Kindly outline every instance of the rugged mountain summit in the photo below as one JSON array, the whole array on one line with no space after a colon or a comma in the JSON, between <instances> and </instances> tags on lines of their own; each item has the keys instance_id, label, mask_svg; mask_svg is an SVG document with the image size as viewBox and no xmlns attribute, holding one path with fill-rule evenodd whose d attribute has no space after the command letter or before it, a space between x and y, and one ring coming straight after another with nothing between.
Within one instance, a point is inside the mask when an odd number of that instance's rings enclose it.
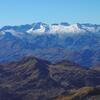
<instances>
[{"instance_id":1,"label":"rugged mountain summit","mask_svg":"<svg viewBox=\"0 0 100 100\"><path fill-rule=\"evenodd\" d=\"M69 92L69 90L74 89L78 89L85 86L90 86L94 87L100 85L100 71L84 68L83 68L79 65L75 63L73 63L69 61L63 61L56 64L51 64L50 62L35 58L36 57L26 57L21 60L17 61L14 61L10 63L2 64L0 66L0 99L3 100L52 100L55 98L65 94L66 96Z\"/></svg>"}]
</instances>

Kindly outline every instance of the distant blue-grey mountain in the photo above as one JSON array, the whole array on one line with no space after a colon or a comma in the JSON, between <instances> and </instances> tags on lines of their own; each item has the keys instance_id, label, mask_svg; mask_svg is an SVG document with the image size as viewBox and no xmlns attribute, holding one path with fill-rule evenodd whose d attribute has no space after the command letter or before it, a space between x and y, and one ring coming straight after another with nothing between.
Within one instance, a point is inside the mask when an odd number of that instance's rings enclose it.
<instances>
[{"instance_id":1,"label":"distant blue-grey mountain","mask_svg":"<svg viewBox=\"0 0 100 100\"><path fill-rule=\"evenodd\" d=\"M78 24L80 23L75 24L71 24L63 22L59 24L54 24L50 25L40 22L36 23L34 23L30 25L29 24L17 26L4 26L4 27L0 29L0 61L1 63L10 61L20 59L24 56L28 56L32 55L37 57L43 59L50 61L53 63L63 60L69 60L80 64L87 67L97 65L100 63L100 25L92 24Z\"/></svg>"}]
</instances>

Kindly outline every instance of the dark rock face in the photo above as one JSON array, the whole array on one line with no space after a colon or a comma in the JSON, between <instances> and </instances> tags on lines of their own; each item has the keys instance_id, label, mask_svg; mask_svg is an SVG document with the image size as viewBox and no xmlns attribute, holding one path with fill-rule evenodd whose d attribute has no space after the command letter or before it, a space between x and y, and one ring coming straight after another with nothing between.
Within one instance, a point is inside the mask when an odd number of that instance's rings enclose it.
<instances>
[{"instance_id":1,"label":"dark rock face","mask_svg":"<svg viewBox=\"0 0 100 100\"><path fill-rule=\"evenodd\" d=\"M25 58L19 61L17 61L0 65L0 100L51 100L56 97L57 97L66 93L67 94L69 90L73 89L77 89L86 86L90 86L94 87L98 85L100 85L100 71L89 69L84 68L79 65L78 64L67 61L63 61L55 64L51 64L50 62L42 60L32 57L25 57Z\"/></svg>"}]
</instances>

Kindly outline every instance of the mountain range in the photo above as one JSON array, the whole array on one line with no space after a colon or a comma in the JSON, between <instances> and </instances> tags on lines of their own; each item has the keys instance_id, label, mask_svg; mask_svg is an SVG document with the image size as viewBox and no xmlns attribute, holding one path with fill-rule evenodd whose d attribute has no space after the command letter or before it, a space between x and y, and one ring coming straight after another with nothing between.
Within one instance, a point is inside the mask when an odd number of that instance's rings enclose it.
<instances>
[{"instance_id":1,"label":"mountain range","mask_svg":"<svg viewBox=\"0 0 100 100\"><path fill-rule=\"evenodd\" d=\"M15 26L5 26L0 29L0 100L99 100L100 96L100 25L92 24L70 24L65 22L58 24L53 24L49 25L45 23L39 22L37 23L30 24Z\"/></svg>"},{"instance_id":2,"label":"mountain range","mask_svg":"<svg viewBox=\"0 0 100 100\"><path fill-rule=\"evenodd\" d=\"M38 58L50 61L53 64L63 60L68 60L77 63L82 66L86 67L97 66L100 64L100 25L94 24L78 24L80 23L74 24L70 24L65 22L58 24L53 24L49 25L45 23L39 22L37 23L30 24L15 26L5 26L0 29L0 63L5 63L20 59L21 59L26 56L34 56Z\"/></svg>"}]
</instances>

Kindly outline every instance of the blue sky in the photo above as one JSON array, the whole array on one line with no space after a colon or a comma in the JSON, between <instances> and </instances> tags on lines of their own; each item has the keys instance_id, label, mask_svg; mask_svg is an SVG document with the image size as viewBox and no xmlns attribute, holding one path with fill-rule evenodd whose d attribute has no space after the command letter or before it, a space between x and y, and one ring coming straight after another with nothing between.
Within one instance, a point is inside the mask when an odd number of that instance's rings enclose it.
<instances>
[{"instance_id":1,"label":"blue sky","mask_svg":"<svg viewBox=\"0 0 100 100\"><path fill-rule=\"evenodd\" d=\"M100 24L100 0L0 0L0 26L9 25L16 25L28 23L38 22L42 21L40 22L53 23L57 23L64 22L75 23L79 22L80 23L93 23Z\"/></svg>"}]
</instances>

